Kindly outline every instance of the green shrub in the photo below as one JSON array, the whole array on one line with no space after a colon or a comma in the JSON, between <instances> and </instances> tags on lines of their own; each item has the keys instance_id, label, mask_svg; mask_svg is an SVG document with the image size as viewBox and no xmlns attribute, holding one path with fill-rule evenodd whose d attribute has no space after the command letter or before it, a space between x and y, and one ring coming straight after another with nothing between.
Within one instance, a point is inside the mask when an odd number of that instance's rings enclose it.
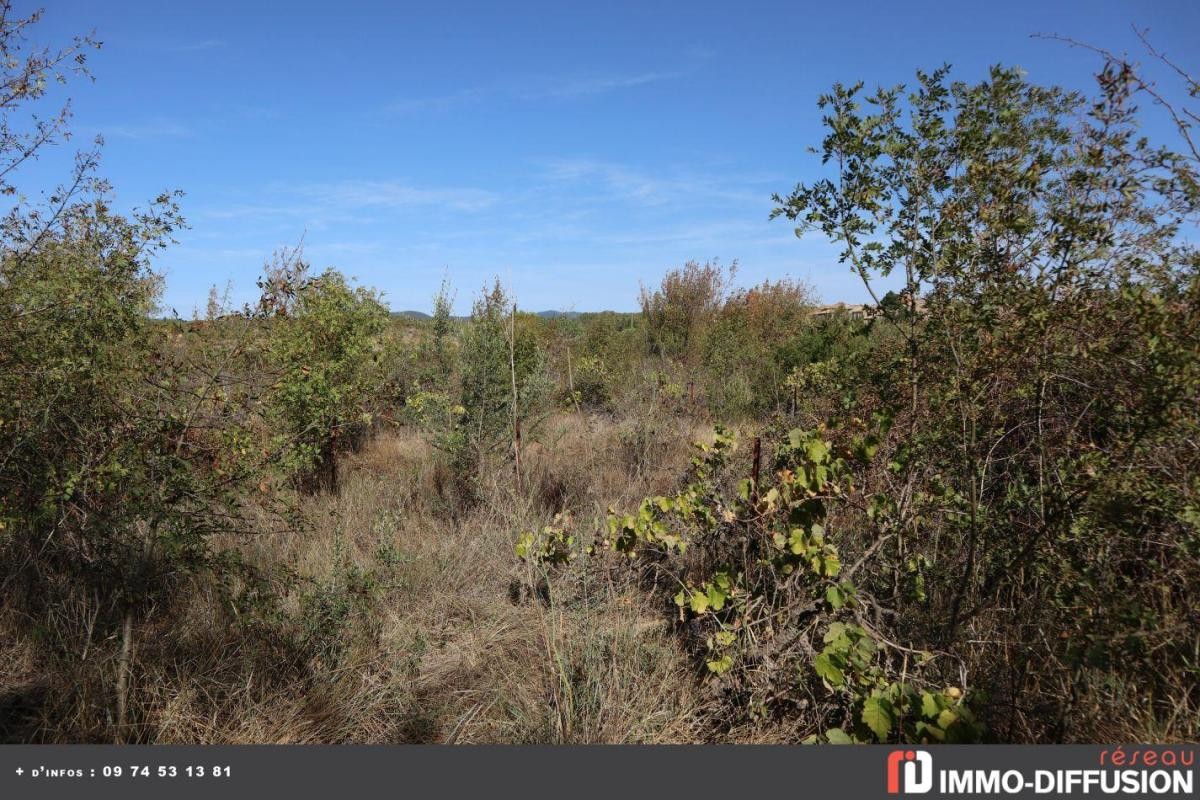
<instances>
[{"instance_id":1,"label":"green shrub","mask_svg":"<svg viewBox=\"0 0 1200 800\"><path fill-rule=\"evenodd\" d=\"M309 280L305 263L291 264L288 279L296 285L294 303L280 308L270 327L269 358L278 377L270 397L272 419L279 441L285 452L285 468L296 477L298 487L305 491L335 490L337 486L337 454L351 448L355 437L374 422L378 395L386 379L380 362L388 313L372 290L350 287L340 274L331 270Z\"/></svg>"},{"instance_id":2,"label":"green shrub","mask_svg":"<svg viewBox=\"0 0 1200 800\"><path fill-rule=\"evenodd\" d=\"M719 313L738 267L736 261L727 269L715 261L702 264L692 261L677 269L669 271L663 278L659 287L653 290L641 287L640 300L650 354L690 362L694 361L705 331Z\"/></svg>"},{"instance_id":3,"label":"green shrub","mask_svg":"<svg viewBox=\"0 0 1200 800\"><path fill-rule=\"evenodd\" d=\"M457 385L440 391L418 393L408 400L408 409L430 434L432 443L447 455L461 501L469 505L479 496L479 482L490 460L503 451L514 457L516 429L520 425L523 437L531 437L552 393L552 382L547 372L544 355L536 341L536 316L518 315L498 280L491 289L484 289L475 302L471 316L460 329L457 350Z\"/></svg>"},{"instance_id":4,"label":"green shrub","mask_svg":"<svg viewBox=\"0 0 1200 800\"><path fill-rule=\"evenodd\" d=\"M997 67L979 84L948 82L946 69L920 74L913 90L836 85L821 101L829 130L819 152L834 173L779 198L778 213L839 243L842 258L872 290L876 279L903 271L905 289L883 306L875 362L837 424L852 425L856 404L869 403L896 416L886 468L872 475L892 532L879 568L862 578L863 588L903 621L911 642L957 655L990 699L992 727L1024 740L1064 740L1098 728L1122 686L1140 684L1154 725L1169 725L1181 709L1200 705L1194 649L1200 638L1192 586L1200 576L1188 509L1195 507L1198 422L1197 253L1180 232L1197 221L1197 159L1156 147L1143 137L1131 98L1140 85L1130 65L1112 61L1099 78L1100 95L1091 101L1062 89L1033 85L1017 70Z\"/></svg>"},{"instance_id":5,"label":"green shrub","mask_svg":"<svg viewBox=\"0 0 1200 800\"><path fill-rule=\"evenodd\" d=\"M831 506L860 504L864 499L853 477L873 460L881 431L861 435L846 447L837 447L818 432L793 429L776 444L773 474L741 480L731 492L728 470L735 445L733 437L718 428L713 445L700 445L686 484L677 494L646 498L635 513L610 515L604 544L650 575L655 586L671 586L680 626L705 669L721 704L713 711L716 722L730 726L751 718L763 721L789 716L806 707L826 741L965 741L983 735L959 687L945 687L943 669L931 652L910 661L912 649L896 644L867 621L872 603L861 595L853 579L867 558L846 569L838 542L844 537L829 529Z\"/></svg>"}]
</instances>

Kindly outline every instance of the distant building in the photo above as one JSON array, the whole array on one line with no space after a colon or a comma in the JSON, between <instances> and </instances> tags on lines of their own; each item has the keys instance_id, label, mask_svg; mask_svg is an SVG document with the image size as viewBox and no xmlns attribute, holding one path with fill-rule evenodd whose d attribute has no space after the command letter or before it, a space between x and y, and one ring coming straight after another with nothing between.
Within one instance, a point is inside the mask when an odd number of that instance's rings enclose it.
<instances>
[{"instance_id":1,"label":"distant building","mask_svg":"<svg viewBox=\"0 0 1200 800\"><path fill-rule=\"evenodd\" d=\"M878 315L880 311L876 306L861 304L849 304L841 302L835 304L819 306L812 311L812 315L818 317L825 316L842 315L851 320L866 320Z\"/></svg>"},{"instance_id":2,"label":"distant building","mask_svg":"<svg viewBox=\"0 0 1200 800\"><path fill-rule=\"evenodd\" d=\"M840 315L850 320L859 321L869 320L879 316L884 312L879 306L872 304L851 304L843 302L839 302L834 304L818 306L811 312L812 316L817 317ZM919 315L924 314L926 304L924 298L917 298L915 311ZM903 303L902 309L908 310L908 302L902 298L898 301Z\"/></svg>"}]
</instances>

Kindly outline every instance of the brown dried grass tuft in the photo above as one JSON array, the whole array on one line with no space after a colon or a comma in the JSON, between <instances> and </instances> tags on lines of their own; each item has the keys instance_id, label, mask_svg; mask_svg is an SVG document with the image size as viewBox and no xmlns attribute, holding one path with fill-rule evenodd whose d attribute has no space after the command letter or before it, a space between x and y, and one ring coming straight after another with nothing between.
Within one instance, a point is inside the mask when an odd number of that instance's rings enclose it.
<instances>
[{"instance_id":1,"label":"brown dried grass tuft","mask_svg":"<svg viewBox=\"0 0 1200 800\"><path fill-rule=\"evenodd\" d=\"M215 596L204 591L179 599L178 607L156 609L134 634L128 740L154 743L675 742L695 740L689 719L697 705L695 672L662 622L661 610L648 608L636 589L598 568L595 574L548 576L544 596L514 603L511 587L523 577L512 549L518 530L547 524L558 511L571 511L581 531L597 530L608 506L625 506L673 484L687 460L690 423L675 420L662 436L655 463L632 469L618 423L607 417L572 414L551 418L526 447L524 492L515 492L510 467L500 467L484 480L483 501L466 511L454 508L446 463L415 433L404 428L383 433L341 465L341 492L304 499L308 527L303 533L265 533L238 543L250 561L287 565L303 579L284 604L290 618L252 635L230 618ZM87 654L69 654L49 663L29 639L25 622L0 613L0 736L9 741L107 741L110 734L111 678L116 668L114 642L95 642ZM320 633L337 646L337 658L328 664L303 647L308 624L299 595L321 586L345 592L346 574L373 575L374 587L367 597L352 596L350 613ZM87 610L73 610L70 625L86 625Z\"/></svg>"}]
</instances>

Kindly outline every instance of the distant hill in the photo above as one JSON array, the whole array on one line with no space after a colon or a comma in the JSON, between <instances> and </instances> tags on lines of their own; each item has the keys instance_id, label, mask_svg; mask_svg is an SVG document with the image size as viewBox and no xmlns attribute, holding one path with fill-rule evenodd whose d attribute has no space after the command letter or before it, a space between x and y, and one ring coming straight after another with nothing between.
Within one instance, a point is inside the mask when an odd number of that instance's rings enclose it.
<instances>
[{"instance_id":1,"label":"distant hill","mask_svg":"<svg viewBox=\"0 0 1200 800\"><path fill-rule=\"evenodd\" d=\"M403 318L419 320L429 320L432 318L430 314L415 310L391 311L391 316L395 318ZM563 317L564 318L575 318L579 317L581 312L571 311L545 310L546 311L535 312L536 316L548 319ZM466 319L466 317L454 317L457 319Z\"/></svg>"},{"instance_id":2,"label":"distant hill","mask_svg":"<svg viewBox=\"0 0 1200 800\"><path fill-rule=\"evenodd\" d=\"M615 313L623 315L636 314L641 312L588 312L553 310L545 310L536 312L527 312L544 319L576 319L586 314L607 313ZM431 315L425 312L414 310L391 311L391 318L424 321L432 319ZM460 320L466 320L470 317L454 315L451 319Z\"/></svg>"}]
</instances>

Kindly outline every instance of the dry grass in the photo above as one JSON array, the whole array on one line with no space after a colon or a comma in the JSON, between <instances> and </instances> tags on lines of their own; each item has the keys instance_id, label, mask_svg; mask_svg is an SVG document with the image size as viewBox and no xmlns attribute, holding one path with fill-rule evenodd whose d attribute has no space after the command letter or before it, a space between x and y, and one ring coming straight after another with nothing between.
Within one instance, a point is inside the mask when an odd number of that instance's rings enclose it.
<instances>
[{"instance_id":1,"label":"dry grass","mask_svg":"<svg viewBox=\"0 0 1200 800\"><path fill-rule=\"evenodd\" d=\"M481 503L458 509L445 460L414 431L399 428L382 434L343 464L341 493L305 499L306 526L293 533L264 532L235 543L249 560L262 566L287 566L300 580L286 589L281 618L253 623L234 617L209 585L149 613L135 631L129 741L164 743L579 743L732 741L766 743L796 742L815 731L809 715L721 730L707 713L714 704L661 608L627 571L599 557L550 574L522 564L512 552L517 533L547 525L558 512L569 511L581 536L601 529L608 508L632 508L646 495L668 492L676 485L691 453L686 443L707 435L707 427L673 415L646 421L570 414L554 417L526 444L523 487L518 493L510 467L498 467L483 486ZM86 633L94 612L80 599L76 606L51 609L45 620L20 619L12 609L0 609L0 741L111 742L118 641ZM1195 739L1196 709L1184 706L1163 722L1137 687L1121 685L1080 699L1072 713L1090 740L1187 741ZM53 642L86 643L81 652L56 651ZM999 731L1005 738L1034 738L1038 732Z\"/></svg>"},{"instance_id":2,"label":"dry grass","mask_svg":"<svg viewBox=\"0 0 1200 800\"><path fill-rule=\"evenodd\" d=\"M457 742L694 742L697 675L655 610L623 576L600 565L553 576L526 574L511 549L518 531L547 524L557 511L570 510L582 531L598 530L608 506L623 507L673 484L686 463L692 425L678 420L651 453L630 451L628 432L607 418L564 415L549 420L526 447L524 488L519 494L507 469L488 476L479 505L454 512L445 463L415 432L402 429L383 434L343 465L341 492L309 499L304 511L310 523L303 532L261 535L239 544L250 559L264 565L287 564L303 578L284 604L289 618L275 631L249 637L231 622L215 596L203 592L181 599L178 608L157 610L137 631L131 702L132 740L164 743ZM87 657L38 664L17 619L1 623L0 710L10 715L0 730L9 740L103 741L115 665L111 643L99 643ZM316 648L297 647L295 641L316 641Z\"/></svg>"}]
</instances>

